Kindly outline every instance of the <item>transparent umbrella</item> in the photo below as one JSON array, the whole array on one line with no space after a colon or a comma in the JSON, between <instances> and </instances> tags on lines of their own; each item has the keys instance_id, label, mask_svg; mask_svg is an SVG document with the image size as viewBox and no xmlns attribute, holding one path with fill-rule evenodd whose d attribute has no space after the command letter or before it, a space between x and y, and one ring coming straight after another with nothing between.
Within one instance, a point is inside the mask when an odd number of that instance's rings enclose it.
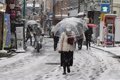
<instances>
[{"instance_id":1,"label":"transparent umbrella","mask_svg":"<svg viewBox=\"0 0 120 80\"><path fill-rule=\"evenodd\" d=\"M76 23L76 27L80 27L84 29L82 30L84 30L88 29L86 21L80 18L77 18L73 17L71 18L67 18L62 21L66 20L64 21L69 21L71 23Z\"/></svg>"},{"instance_id":2,"label":"transparent umbrella","mask_svg":"<svg viewBox=\"0 0 120 80\"><path fill-rule=\"evenodd\" d=\"M64 32L66 27L70 27L72 30L73 31L75 32L76 36L80 36L85 29L87 29L87 23L86 25L84 24L83 23L81 19L75 18L66 18L64 19L58 23L55 27L55 32L53 33L57 36L60 36L61 33Z\"/></svg>"},{"instance_id":3,"label":"transparent umbrella","mask_svg":"<svg viewBox=\"0 0 120 80\"><path fill-rule=\"evenodd\" d=\"M38 24L37 21L33 20L28 20L26 24L27 25L31 25Z\"/></svg>"},{"instance_id":4,"label":"transparent umbrella","mask_svg":"<svg viewBox=\"0 0 120 80\"><path fill-rule=\"evenodd\" d=\"M66 28L66 27L70 27L72 31L77 35L75 36L79 35L79 33L76 27L75 28L72 24L64 23L62 24L60 24L59 27L56 28L55 33L54 31L55 36L60 36L62 32L64 32Z\"/></svg>"}]
</instances>

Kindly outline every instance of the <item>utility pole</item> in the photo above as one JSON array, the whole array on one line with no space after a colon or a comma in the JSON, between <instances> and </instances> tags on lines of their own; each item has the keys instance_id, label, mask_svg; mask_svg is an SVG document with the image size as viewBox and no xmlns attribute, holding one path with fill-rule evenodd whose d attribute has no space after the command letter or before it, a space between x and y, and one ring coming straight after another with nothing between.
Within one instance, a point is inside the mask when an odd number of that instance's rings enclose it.
<instances>
[{"instance_id":1,"label":"utility pole","mask_svg":"<svg viewBox=\"0 0 120 80\"><path fill-rule=\"evenodd\" d=\"M31 18L35 19L34 14L35 16L35 4L36 4L35 0L33 0L33 17Z\"/></svg>"},{"instance_id":2,"label":"utility pole","mask_svg":"<svg viewBox=\"0 0 120 80\"><path fill-rule=\"evenodd\" d=\"M78 14L80 11L80 2L82 1L78 0Z\"/></svg>"},{"instance_id":3,"label":"utility pole","mask_svg":"<svg viewBox=\"0 0 120 80\"><path fill-rule=\"evenodd\" d=\"M24 19L25 19L26 9L26 0L23 0L23 5L22 14Z\"/></svg>"},{"instance_id":4,"label":"utility pole","mask_svg":"<svg viewBox=\"0 0 120 80\"><path fill-rule=\"evenodd\" d=\"M53 25L55 25L55 0L53 0Z\"/></svg>"},{"instance_id":5,"label":"utility pole","mask_svg":"<svg viewBox=\"0 0 120 80\"><path fill-rule=\"evenodd\" d=\"M33 2L33 16L35 12L35 2L36 4L35 0Z\"/></svg>"},{"instance_id":6,"label":"utility pole","mask_svg":"<svg viewBox=\"0 0 120 80\"><path fill-rule=\"evenodd\" d=\"M63 8L64 8L63 5L63 0L61 0L61 20L62 20Z\"/></svg>"}]
</instances>

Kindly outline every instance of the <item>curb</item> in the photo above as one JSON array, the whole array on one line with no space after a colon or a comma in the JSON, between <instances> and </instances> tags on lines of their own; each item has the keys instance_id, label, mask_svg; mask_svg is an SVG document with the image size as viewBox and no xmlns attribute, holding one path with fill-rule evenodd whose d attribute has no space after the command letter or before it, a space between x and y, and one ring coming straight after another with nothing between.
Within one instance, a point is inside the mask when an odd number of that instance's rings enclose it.
<instances>
[{"instance_id":1,"label":"curb","mask_svg":"<svg viewBox=\"0 0 120 80\"><path fill-rule=\"evenodd\" d=\"M105 52L109 53L115 56L119 56L109 51L104 50L97 47L91 46L93 48L98 49Z\"/></svg>"}]
</instances>

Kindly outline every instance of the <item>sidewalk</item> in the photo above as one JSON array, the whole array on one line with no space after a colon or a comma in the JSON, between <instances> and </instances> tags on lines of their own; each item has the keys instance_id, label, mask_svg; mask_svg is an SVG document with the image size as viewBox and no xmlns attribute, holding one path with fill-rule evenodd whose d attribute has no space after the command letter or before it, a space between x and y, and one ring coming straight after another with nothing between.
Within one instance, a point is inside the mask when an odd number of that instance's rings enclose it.
<instances>
[{"instance_id":1,"label":"sidewalk","mask_svg":"<svg viewBox=\"0 0 120 80\"><path fill-rule=\"evenodd\" d=\"M114 47L104 47L100 45L101 46L95 45L93 43L92 47L98 49L99 49L106 52L110 53L116 56L120 56L120 46L118 45L117 45Z\"/></svg>"},{"instance_id":2,"label":"sidewalk","mask_svg":"<svg viewBox=\"0 0 120 80\"><path fill-rule=\"evenodd\" d=\"M118 68L116 69L112 69L114 68L109 69L103 73L99 79L97 80L120 80L120 64L118 61L118 64L114 64L114 66L118 66ZM115 46L117 47L106 47L94 45L92 45L92 47L103 51L107 52L116 56L117 57L118 56L119 58L120 54L120 46L118 45Z\"/></svg>"}]
</instances>

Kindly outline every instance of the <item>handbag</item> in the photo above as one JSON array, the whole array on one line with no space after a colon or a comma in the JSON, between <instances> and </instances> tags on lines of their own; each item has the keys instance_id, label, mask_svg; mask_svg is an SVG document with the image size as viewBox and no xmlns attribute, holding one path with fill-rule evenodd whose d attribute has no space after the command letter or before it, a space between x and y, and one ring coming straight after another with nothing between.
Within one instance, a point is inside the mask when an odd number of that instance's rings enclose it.
<instances>
[{"instance_id":1,"label":"handbag","mask_svg":"<svg viewBox=\"0 0 120 80\"><path fill-rule=\"evenodd\" d=\"M68 37L67 42L68 44L73 45L74 43L74 37Z\"/></svg>"}]
</instances>

